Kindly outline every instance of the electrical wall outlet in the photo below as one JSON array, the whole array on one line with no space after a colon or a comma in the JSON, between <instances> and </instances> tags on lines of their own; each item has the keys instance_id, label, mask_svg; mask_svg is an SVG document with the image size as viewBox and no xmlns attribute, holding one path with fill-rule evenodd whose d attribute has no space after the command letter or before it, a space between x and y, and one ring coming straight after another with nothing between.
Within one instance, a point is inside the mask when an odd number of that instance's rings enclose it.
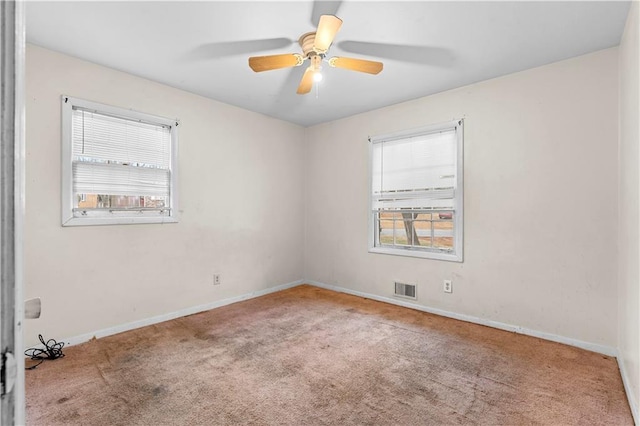
<instances>
[{"instance_id":1,"label":"electrical wall outlet","mask_svg":"<svg viewBox=\"0 0 640 426\"><path fill-rule=\"evenodd\" d=\"M220 285L221 283L221 275L219 274L214 274L213 277L213 284L216 285Z\"/></svg>"},{"instance_id":2,"label":"electrical wall outlet","mask_svg":"<svg viewBox=\"0 0 640 426\"><path fill-rule=\"evenodd\" d=\"M444 280L443 283L443 291L446 293L452 293L452 281L450 280Z\"/></svg>"}]
</instances>

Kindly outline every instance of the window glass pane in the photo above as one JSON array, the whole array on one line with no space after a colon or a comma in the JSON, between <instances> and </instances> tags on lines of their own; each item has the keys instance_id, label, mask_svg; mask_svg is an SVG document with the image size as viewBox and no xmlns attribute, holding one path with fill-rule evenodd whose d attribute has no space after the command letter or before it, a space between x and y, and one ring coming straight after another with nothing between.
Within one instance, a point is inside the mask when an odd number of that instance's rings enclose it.
<instances>
[{"instance_id":1,"label":"window glass pane","mask_svg":"<svg viewBox=\"0 0 640 426\"><path fill-rule=\"evenodd\" d=\"M441 211L437 213L427 213L407 211L384 211L376 213L376 225L378 229L377 241L381 244L388 245L408 246L450 251L453 247L454 212L450 211Z\"/></svg>"},{"instance_id":2,"label":"window glass pane","mask_svg":"<svg viewBox=\"0 0 640 426\"><path fill-rule=\"evenodd\" d=\"M394 220L395 229L394 230L394 244L399 245L408 245L408 240L402 220Z\"/></svg>"},{"instance_id":3,"label":"window glass pane","mask_svg":"<svg viewBox=\"0 0 640 426\"><path fill-rule=\"evenodd\" d=\"M168 207L168 197L144 196L130 196L102 194L78 194L76 198L77 202L74 207L81 209L98 209L121 208L164 208Z\"/></svg>"},{"instance_id":4,"label":"window glass pane","mask_svg":"<svg viewBox=\"0 0 640 426\"><path fill-rule=\"evenodd\" d=\"M380 220L378 224L379 228L379 242L382 244L395 244L396 238L404 239L406 242L406 237L401 234L403 232L401 220L397 220L402 218L399 213L389 212L383 212L379 212Z\"/></svg>"},{"instance_id":5,"label":"window glass pane","mask_svg":"<svg viewBox=\"0 0 640 426\"><path fill-rule=\"evenodd\" d=\"M431 235L432 225L432 220L431 222L432 215L430 212L425 214L420 214L416 215L416 220L414 221L414 225L418 238L418 244L414 244L417 246L426 247L432 247L432 239Z\"/></svg>"},{"instance_id":6,"label":"window glass pane","mask_svg":"<svg viewBox=\"0 0 640 426\"><path fill-rule=\"evenodd\" d=\"M394 214L390 212L381 212L380 215L379 227L380 229L380 242L386 244L393 243L393 232L394 224L393 220L394 218Z\"/></svg>"},{"instance_id":7,"label":"window glass pane","mask_svg":"<svg viewBox=\"0 0 640 426\"><path fill-rule=\"evenodd\" d=\"M437 220L434 220L434 247L441 249L453 249L453 245L454 213L451 211L448 212L444 211L433 216L437 216Z\"/></svg>"}]
</instances>

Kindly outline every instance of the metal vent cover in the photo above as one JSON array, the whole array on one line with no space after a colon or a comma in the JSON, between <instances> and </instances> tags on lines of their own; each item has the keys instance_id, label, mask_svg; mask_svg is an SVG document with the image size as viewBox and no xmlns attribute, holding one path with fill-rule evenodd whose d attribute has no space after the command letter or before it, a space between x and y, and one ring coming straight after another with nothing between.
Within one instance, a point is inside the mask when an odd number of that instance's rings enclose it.
<instances>
[{"instance_id":1,"label":"metal vent cover","mask_svg":"<svg viewBox=\"0 0 640 426\"><path fill-rule=\"evenodd\" d=\"M416 300L416 284L408 284L399 282L395 282L395 288L394 295L400 297L408 298Z\"/></svg>"}]
</instances>

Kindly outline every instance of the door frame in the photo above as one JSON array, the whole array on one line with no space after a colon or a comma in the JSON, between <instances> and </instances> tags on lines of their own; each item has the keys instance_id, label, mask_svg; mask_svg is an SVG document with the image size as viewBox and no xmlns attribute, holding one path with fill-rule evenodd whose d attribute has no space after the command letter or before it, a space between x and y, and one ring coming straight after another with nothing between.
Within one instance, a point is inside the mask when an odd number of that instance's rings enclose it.
<instances>
[{"instance_id":1,"label":"door frame","mask_svg":"<svg viewBox=\"0 0 640 426\"><path fill-rule=\"evenodd\" d=\"M0 123L1 129L0 156L0 304L2 311L0 318L0 360L3 382L14 380L12 388L0 397L0 425L24 425L25 419L24 367L22 329L23 319L23 229L25 200L24 175L25 148L24 137L25 122L24 91L25 70L24 66L25 46L24 1L0 1L0 38L2 45L0 49L0 70L1 104ZM11 353L15 362L15 379L9 372L6 353Z\"/></svg>"}]
</instances>

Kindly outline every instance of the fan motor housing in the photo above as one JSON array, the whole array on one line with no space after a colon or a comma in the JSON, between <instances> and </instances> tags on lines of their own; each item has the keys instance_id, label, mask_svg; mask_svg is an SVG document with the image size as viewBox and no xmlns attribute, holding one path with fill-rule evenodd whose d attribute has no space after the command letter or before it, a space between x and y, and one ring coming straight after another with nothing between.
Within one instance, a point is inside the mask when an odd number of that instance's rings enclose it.
<instances>
[{"instance_id":1,"label":"fan motor housing","mask_svg":"<svg viewBox=\"0 0 640 426\"><path fill-rule=\"evenodd\" d=\"M319 55L322 57L324 57L325 52L314 49L315 40L316 32L310 32L302 35L299 39L299 43L302 49L304 56L310 59L312 56Z\"/></svg>"}]
</instances>

